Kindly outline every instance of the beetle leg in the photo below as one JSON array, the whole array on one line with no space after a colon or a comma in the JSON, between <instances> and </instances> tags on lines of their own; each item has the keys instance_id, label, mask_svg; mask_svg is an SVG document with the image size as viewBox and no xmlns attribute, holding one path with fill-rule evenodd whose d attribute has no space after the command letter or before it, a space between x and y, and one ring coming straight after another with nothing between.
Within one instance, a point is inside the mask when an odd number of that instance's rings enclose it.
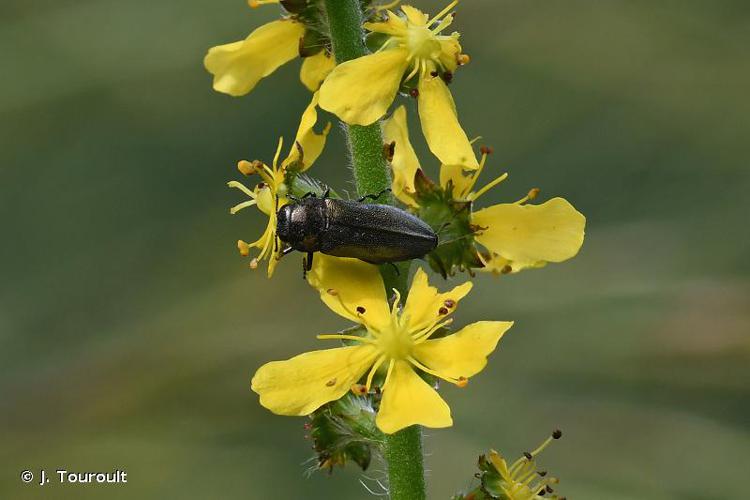
<instances>
[{"instance_id":1,"label":"beetle leg","mask_svg":"<svg viewBox=\"0 0 750 500\"><path fill-rule=\"evenodd\" d=\"M308 252L306 260L306 267L305 265L306 271L310 271L312 269L313 257L313 252Z\"/></svg>"},{"instance_id":2,"label":"beetle leg","mask_svg":"<svg viewBox=\"0 0 750 500\"><path fill-rule=\"evenodd\" d=\"M322 196L323 199L329 198L330 192L330 187L327 187Z\"/></svg>"},{"instance_id":3,"label":"beetle leg","mask_svg":"<svg viewBox=\"0 0 750 500\"><path fill-rule=\"evenodd\" d=\"M390 188L386 188L381 191L377 194L368 194L361 197L356 201L361 202L362 202L368 199L376 200L385 193L393 190Z\"/></svg>"},{"instance_id":4,"label":"beetle leg","mask_svg":"<svg viewBox=\"0 0 750 500\"><path fill-rule=\"evenodd\" d=\"M317 198L315 197L317 197L316 193L312 192L313 191L309 191L303 195L301 199L303 199L303 200L309 197Z\"/></svg>"}]
</instances>

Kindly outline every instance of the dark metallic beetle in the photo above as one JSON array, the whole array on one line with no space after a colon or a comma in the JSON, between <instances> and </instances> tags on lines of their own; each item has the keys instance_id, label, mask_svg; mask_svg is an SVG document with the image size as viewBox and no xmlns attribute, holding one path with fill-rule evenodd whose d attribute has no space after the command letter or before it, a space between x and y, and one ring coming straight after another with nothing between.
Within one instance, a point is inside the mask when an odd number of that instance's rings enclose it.
<instances>
[{"instance_id":1,"label":"dark metallic beetle","mask_svg":"<svg viewBox=\"0 0 750 500\"><path fill-rule=\"evenodd\" d=\"M431 227L415 216L401 209L386 205L362 203L365 198L377 198L377 196L367 196L358 201L349 201L325 197L318 198L313 195L304 197L282 207L277 214L277 237L288 246L283 251L284 255L294 250L307 253L305 269L311 270L313 253L318 251L328 255L356 258L372 264L380 264L408 260L422 257L437 247L438 237Z\"/></svg>"}]
</instances>

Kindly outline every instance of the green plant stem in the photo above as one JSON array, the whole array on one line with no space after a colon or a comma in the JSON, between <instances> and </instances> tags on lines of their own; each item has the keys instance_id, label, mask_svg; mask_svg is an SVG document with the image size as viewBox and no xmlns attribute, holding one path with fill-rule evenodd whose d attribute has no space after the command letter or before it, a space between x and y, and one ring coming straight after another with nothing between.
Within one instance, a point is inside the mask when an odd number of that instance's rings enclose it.
<instances>
[{"instance_id":1,"label":"green plant stem","mask_svg":"<svg viewBox=\"0 0 750 500\"><path fill-rule=\"evenodd\" d=\"M425 498L425 489L421 427L413 426L385 437L384 456L388 464L390 499L395 500L420 500ZM380 193L391 187L391 179L383 148L384 143L379 122L367 126L343 125L347 133L348 145L352 160L355 185L360 196ZM335 59L338 64L367 54L362 27L362 13L359 0L324 0ZM408 292L408 277L410 262L389 266L380 266L386 290L397 289L404 301ZM379 200L389 204L394 204L393 195L386 193Z\"/></svg>"}]
</instances>

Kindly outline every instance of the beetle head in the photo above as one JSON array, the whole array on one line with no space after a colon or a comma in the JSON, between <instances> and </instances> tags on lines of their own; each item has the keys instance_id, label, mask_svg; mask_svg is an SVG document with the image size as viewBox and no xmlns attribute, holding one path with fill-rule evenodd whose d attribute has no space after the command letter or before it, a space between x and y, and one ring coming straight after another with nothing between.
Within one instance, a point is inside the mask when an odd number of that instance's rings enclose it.
<instances>
[{"instance_id":1,"label":"beetle head","mask_svg":"<svg viewBox=\"0 0 750 500\"><path fill-rule=\"evenodd\" d=\"M313 198L299 203L286 204L277 212L277 235L282 241L298 251L318 251L317 242L319 233L324 229L325 221L320 204L312 202Z\"/></svg>"}]
</instances>

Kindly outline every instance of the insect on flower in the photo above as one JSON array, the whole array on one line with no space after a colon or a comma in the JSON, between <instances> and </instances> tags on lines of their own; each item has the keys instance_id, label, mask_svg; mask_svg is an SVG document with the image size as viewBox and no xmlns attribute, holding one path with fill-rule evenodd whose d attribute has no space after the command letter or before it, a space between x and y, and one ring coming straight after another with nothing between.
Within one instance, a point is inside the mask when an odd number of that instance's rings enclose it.
<instances>
[{"instance_id":1,"label":"insect on flower","mask_svg":"<svg viewBox=\"0 0 750 500\"><path fill-rule=\"evenodd\" d=\"M409 260L422 257L436 247L438 238L430 226L417 217L396 207L386 205L363 203L367 198L378 198L381 194L364 196L355 202L324 197L306 196L282 207L277 214L277 234L280 240L288 245L283 251L283 255L295 250L307 253L305 268L309 272L313 259L313 251L335 256L356 258L374 264Z\"/></svg>"}]
</instances>

